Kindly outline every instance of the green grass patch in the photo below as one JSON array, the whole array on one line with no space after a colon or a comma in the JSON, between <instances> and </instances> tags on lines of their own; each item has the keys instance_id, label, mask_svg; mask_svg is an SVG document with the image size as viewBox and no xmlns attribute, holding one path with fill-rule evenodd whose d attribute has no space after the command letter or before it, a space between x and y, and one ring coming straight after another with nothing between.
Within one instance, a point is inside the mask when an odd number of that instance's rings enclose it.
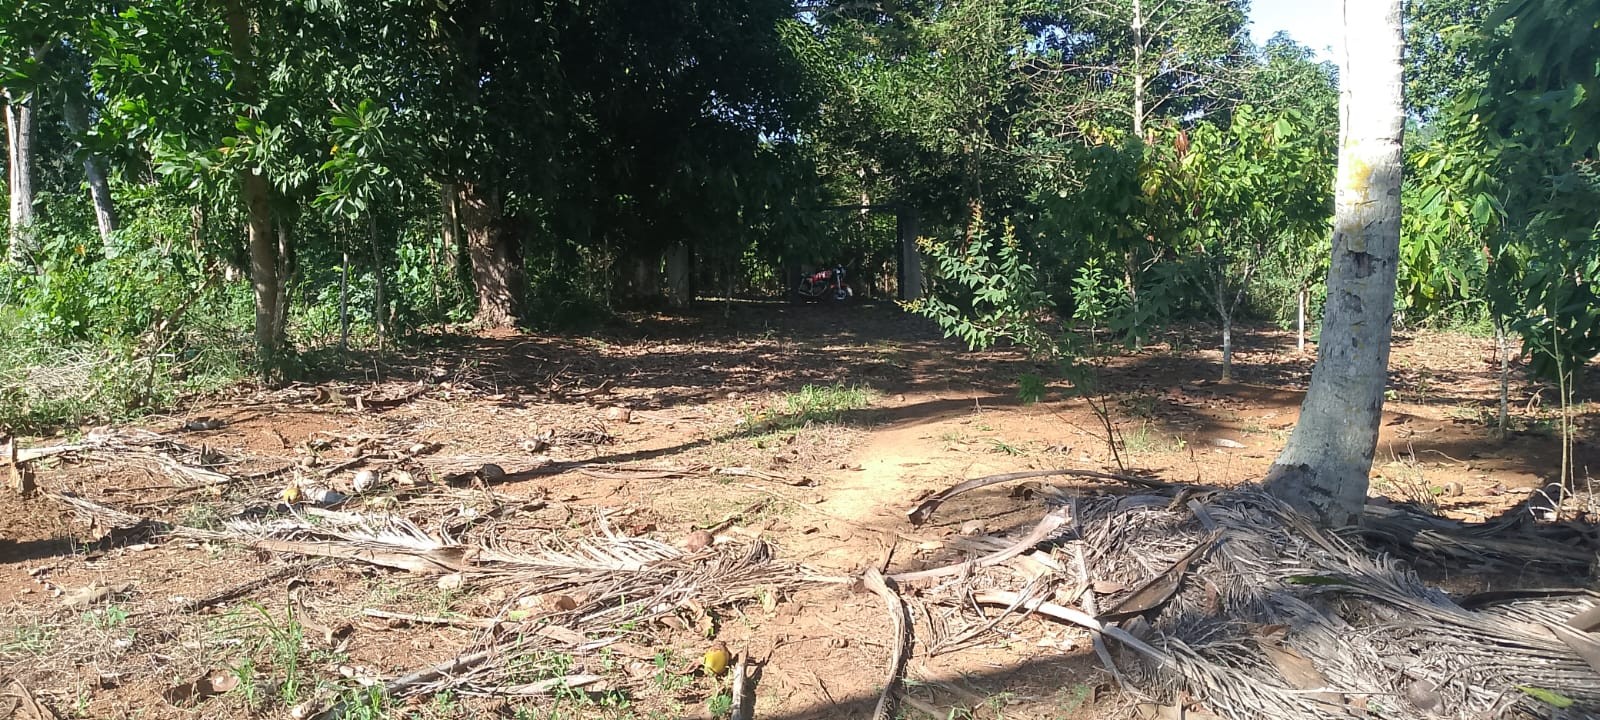
<instances>
[{"instance_id":1,"label":"green grass patch","mask_svg":"<svg viewBox=\"0 0 1600 720\"><path fill-rule=\"evenodd\" d=\"M799 390L782 396L781 401L785 409L783 417L791 422L794 427L810 423L828 423L840 421L845 412L867 408L872 404L873 394L871 390L858 386L846 386L841 383L828 386L806 385Z\"/></svg>"},{"instance_id":2,"label":"green grass patch","mask_svg":"<svg viewBox=\"0 0 1600 720\"><path fill-rule=\"evenodd\" d=\"M755 437L759 446L779 435L813 425L835 424L843 422L849 412L870 408L875 398L875 392L864 386L828 385L805 385L801 389L780 396L773 407L754 416L747 417L736 437Z\"/></svg>"}]
</instances>

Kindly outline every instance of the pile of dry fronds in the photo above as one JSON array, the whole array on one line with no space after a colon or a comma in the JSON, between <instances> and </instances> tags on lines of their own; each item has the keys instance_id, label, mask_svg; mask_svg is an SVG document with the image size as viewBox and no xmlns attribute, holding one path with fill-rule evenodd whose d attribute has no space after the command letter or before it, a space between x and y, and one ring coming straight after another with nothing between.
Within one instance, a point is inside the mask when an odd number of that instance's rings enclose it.
<instances>
[{"instance_id":1,"label":"pile of dry fronds","mask_svg":"<svg viewBox=\"0 0 1600 720\"><path fill-rule=\"evenodd\" d=\"M1437 717L1592 717L1600 708L1600 639L1589 632L1600 626L1600 594L1585 589L1496 591L1455 598L1425 584L1406 564L1354 539L1313 528L1276 499L1252 490L1216 491L1158 487L1134 495L1083 497L1045 490L1052 508L1033 534L1019 542L993 540L990 555L969 564L970 570L920 594L929 609L918 629L933 647L964 641L1004 620L973 611L983 605L1004 607L1007 613L1039 613L1093 630L1101 659L1127 690L1144 697L1151 711L1232 718ZM1485 529L1381 507L1369 514L1363 532L1395 549L1502 567L1517 552L1543 545L1547 549L1525 561L1582 575L1595 548L1550 547L1547 531L1500 527L1496 538ZM911 514L919 521L955 492L947 491ZM1053 537L1031 552L1042 528ZM910 572L893 579L914 582Z\"/></svg>"}]
</instances>

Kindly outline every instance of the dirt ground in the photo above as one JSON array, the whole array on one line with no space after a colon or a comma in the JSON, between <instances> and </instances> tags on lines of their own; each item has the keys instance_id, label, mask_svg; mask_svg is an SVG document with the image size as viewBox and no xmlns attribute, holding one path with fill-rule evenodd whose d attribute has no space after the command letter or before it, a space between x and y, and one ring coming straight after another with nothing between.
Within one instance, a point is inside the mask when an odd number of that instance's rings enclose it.
<instances>
[{"instance_id":1,"label":"dirt ground","mask_svg":"<svg viewBox=\"0 0 1600 720\"><path fill-rule=\"evenodd\" d=\"M50 494L64 491L141 516L190 527L215 527L230 514L278 502L286 480L268 472L316 455L323 467L344 465L377 446L412 447L419 488L360 494L343 509L384 508L449 531L468 532L487 522L500 543L588 535L598 526L680 545L693 529L711 527L718 539L763 537L781 559L830 576L945 565L966 556L971 535L1018 536L1038 519L1039 499L1002 485L965 495L927 525L913 528L904 513L922 497L964 479L1010 471L1060 467L1149 473L1170 481L1230 486L1259 479L1290 435L1314 357L1286 333L1260 328L1237 333L1236 383L1221 386L1211 330L1182 329L1108 359L1099 385L1118 439L1114 456L1100 417L1064 382L1053 383L1041 403L1018 400L1019 377L1047 370L1010 351L968 352L888 304L835 308L740 302L680 316L649 316L596 337L447 336L401 355L352 360L340 376L283 390L240 389L234 396L196 399L174 416L149 418L138 426L211 454L234 483L207 486L178 482L152 464L69 454L38 463L34 497L0 494L0 678L15 679L61 718L283 717L310 700L448 660L483 639L471 620L496 617L516 595L503 588L449 586L433 575L168 535L103 534ZM626 661L602 663L581 653L563 660L613 677L617 691L508 699L433 693L354 717L685 718L715 714L723 680L689 673L712 634L760 664L756 718L869 718L882 686L892 634L880 598L844 585L819 583L717 611L708 628L681 621L631 630L630 642L651 652ZM1423 332L1398 336L1371 494L1475 521L1521 511L1531 491L1558 477L1561 445L1553 393L1518 380L1511 392L1514 433L1494 437L1498 361L1489 340ZM907 717L1082 719L1128 714L1079 630L1014 616L958 650L914 653L907 668ZM1575 470L1581 482L1596 461L1592 405L1577 406ZM369 609L454 622L372 618ZM24 448L71 442L65 437L24 439ZM334 487L351 493L342 467ZM193 683L223 675L211 691Z\"/></svg>"}]
</instances>

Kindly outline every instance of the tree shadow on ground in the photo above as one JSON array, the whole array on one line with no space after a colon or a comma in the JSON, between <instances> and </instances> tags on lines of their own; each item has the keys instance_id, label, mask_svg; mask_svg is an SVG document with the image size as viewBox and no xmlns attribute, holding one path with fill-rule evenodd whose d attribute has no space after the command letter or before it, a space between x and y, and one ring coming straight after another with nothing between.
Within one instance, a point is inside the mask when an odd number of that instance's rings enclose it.
<instances>
[{"instance_id":1,"label":"tree shadow on ground","mask_svg":"<svg viewBox=\"0 0 1600 720\"><path fill-rule=\"evenodd\" d=\"M595 337L432 335L418 337L413 345L381 356L363 352L342 357L330 349L308 354L308 364L318 370L309 380L366 383L375 379L374 367L382 368L385 379L458 383L531 397L582 391L606 384L647 393L650 408L667 408L725 398L728 393L793 392L807 385L850 384L889 394L959 389L994 392L1015 391L1014 377L1047 369L1014 353L968 353L943 340L933 324L887 305L869 304L840 308L813 308L750 302L727 324L703 307L682 317L640 316L632 327Z\"/></svg>"},{"instance_id":2,"label":"tree shadow on ground","mask_svg":"<svg viewBox=\"0 0 1600 720\"><path fill-rule=\"evenodd\" d=\"M75 550L82 547L69 539L28 540L18 541L0 538L0 565L27 562L47 558L73 554Z\"/></svg>"}]
</instances>

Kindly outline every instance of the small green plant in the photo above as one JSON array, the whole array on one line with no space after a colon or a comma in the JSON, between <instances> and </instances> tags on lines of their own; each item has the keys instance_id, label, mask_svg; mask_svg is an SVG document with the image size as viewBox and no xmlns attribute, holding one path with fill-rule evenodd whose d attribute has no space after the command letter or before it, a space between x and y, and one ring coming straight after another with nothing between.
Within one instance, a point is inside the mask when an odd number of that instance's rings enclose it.
<instances>
[{"instance_id":1,"label":"small green plant","mask_svg":"<svg viewBox=\"0 0 1600 720\"><path fill-rule=\"evenodd\" d=\"M1046 381L1041 375L1029 373L1019 376L1018 400L1026 405L1038 403L1046 397L1047 391Z\"/></svg>"},{"instance_id":2,"label":"small green plant","mask_svg":"<svg viewBox=\"0 0 1600 720\"><path fill-rule=\"evenodd\" d=\"M387 720L391 717L388 698L382 687L375 686L348 690L343 695L341 702L343 711L341 716L347 720ZM438 695L435 700L437 706Z\"/></svg>"},{"instance_id":3,"label":"small green plant","mask_svg":"<svg viewBox=\"0 0 1600 720\"><path fill-rule=\"evenodd\" d=\"M667 650L657 651L653 661L656 671L653 677L654 686L662 693L670 695L675 694L687 687L690 682L689 678L679 674L672 669L676 664L675 654Z\"/></svg>"},{"instance_id":4,"label":"small green plant","mask_svg":"<svg viewBox=\"0 0 1600 720\"><path fill-rule=\"evenodd\" d=\"M1070 714L1075 712L1087 705L1093 699L1093 687L1082 683L1075 683L1069 686L1063 687L1058 691L1056 698L1057 707L1065 713Z\"/></svg>"},{"instance_id":5,"label":"small green plant","mask_svg":"<svg viewBox=\"0 0 1600 720\"><path fill-rule=\"evenodd\" d=\"M21 655L34 656L46 654L53 645L55 633L52 628L41 623L33 623L15 626L9 639L0 643L0 656Z\"/></svg>"},{"instance_id":6,"label":"small green plant","mask_svg":"<svg viewBox=\"0 0 1600 720\"><path fill-rule=\"evenodd\" d=\"M708 710L713 718L718 718L725 717L731 714L732 706L732 696L726 693L719 693L708 699Z\"/></svg>"},{"instance_id":7,"label":"small green plant","mask_svg":"<svg viewBox=\"0 0 1600 720\"><path fill-rule=\"evenodd\" d=\"M1000 439L990 439L990 452L1001 454L1016 456L1024 455L1025 451Z\"/></svg>"},{"instance_id":8,"label":"small green plant","mask_svg":"<svg viewBox=\"0 0 1600 720\"><path fill-rule=\"evenodd\" d=\"M86 623L99 630L104 631L112 630L122 626L126 621L129 615L126 609L116 605L111 605L102 609L92 610L83 614L83 618Z\"/></svg>"},{"instance_id":9,"label":"small green plant","mask_svg":"<svg viewBox=\"0 0 1600 720\"><path fill-rule=\"evenodd\" d=\"M282 618L276 617L260 603L251 603L246 612L231 613L228 621L214 628L213 632L225 638L251 638L253 643L246 646L249 654L265 654L272 668L279 699L286 704L294 705L304 698L308 683L314 683L306 667L317 659L306 652L304 628L290 607ZM255 688L259 667L247 657L235 670L240 679L240 688Z\"/></svg>"},{"instance_id":10,"label":"small green plant","mask_svg":"<svg viewBox=\"0 0 1600 720\"><path fill-rule=\"evenodd\" d=\"M238 682L233 692L241 696L248 707L254 707L260 702L259 691L256 676L256 666L254 660L250 658L245 658L233 667L232 671Z\"/></svg>"},{"instance_id":11,"label":"small green plant","mask_svg":"<svg viewBox=\"0 0 1600 720\"><path fill-rule=\"evenodd\" d=\"M199 503L186 505L180 517L180 524L186 527L205 530L216 529L221 526L221 518L216 508L210 505Z\"/></svg>"}]
</instances>

